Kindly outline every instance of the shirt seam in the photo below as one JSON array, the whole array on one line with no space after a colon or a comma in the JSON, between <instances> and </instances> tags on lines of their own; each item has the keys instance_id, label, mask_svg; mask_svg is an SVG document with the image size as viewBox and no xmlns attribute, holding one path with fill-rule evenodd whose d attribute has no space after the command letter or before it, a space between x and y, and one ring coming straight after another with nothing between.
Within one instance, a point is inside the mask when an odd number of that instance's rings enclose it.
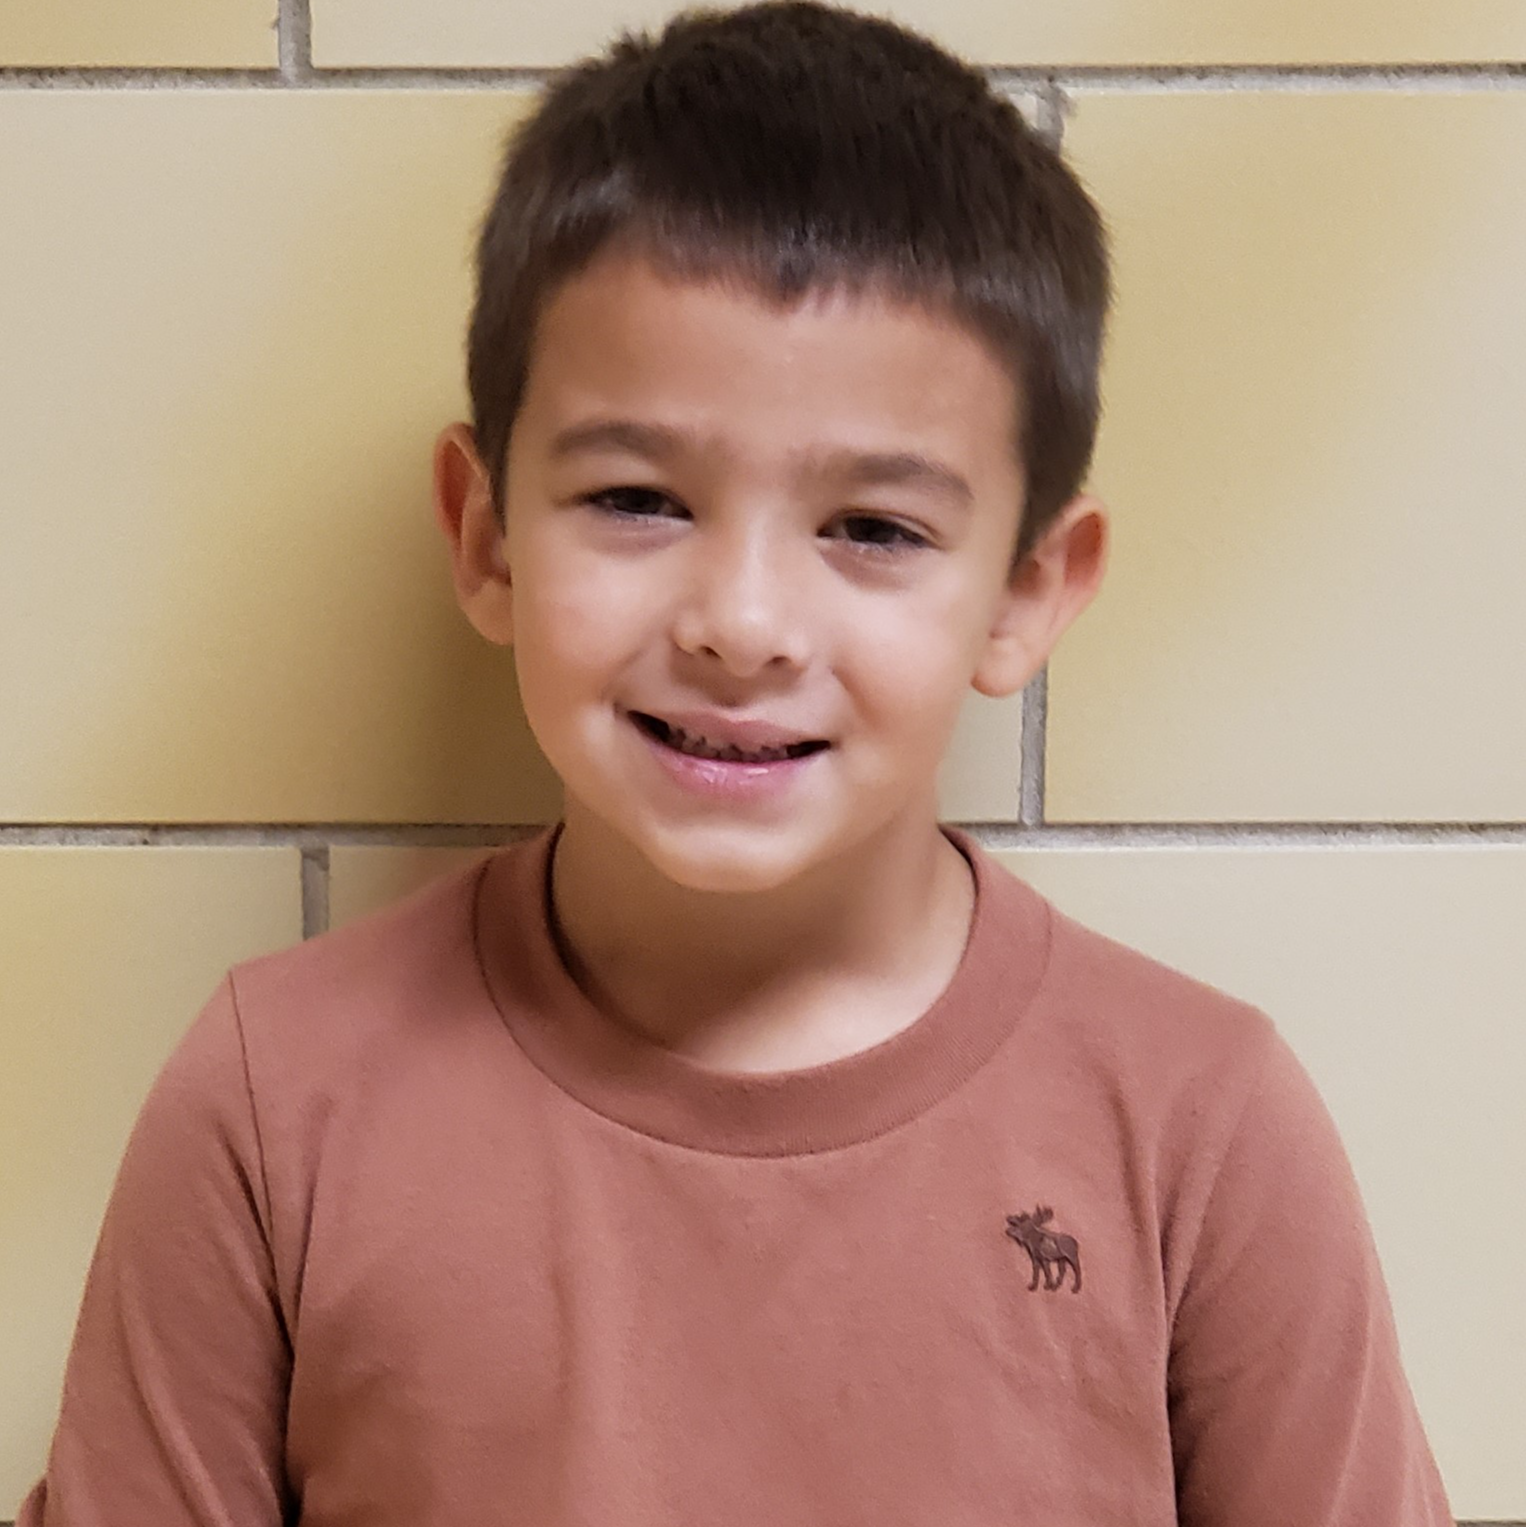
<instances>
[{"instance_id":1,"label":"shirt seam","mask_svg":"<svg viewBox=\"0 0 1527 1527\"><path fill-rule=\"evenodd\" d=\"M292 1347L292 1320L284 1304L276 1258L274 1217L262 1129L252 1079L247 1038L234 974L231 969L226 977L240 1058L240 1066L255 1144L255 1163L258 1179L258 1208L262 1236L269 1261L276 1306L280 1312L284 1338L290 1351Z\"/></svg>"}]
</instances>

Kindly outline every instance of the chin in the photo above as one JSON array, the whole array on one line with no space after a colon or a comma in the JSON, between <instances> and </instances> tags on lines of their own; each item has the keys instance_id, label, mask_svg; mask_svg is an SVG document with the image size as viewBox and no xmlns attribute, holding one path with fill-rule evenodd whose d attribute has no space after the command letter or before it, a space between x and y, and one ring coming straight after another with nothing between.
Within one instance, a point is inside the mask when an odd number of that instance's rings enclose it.
<instances>
[{"instance_id":1,"label":"chin","mask_svg":"<svg viewBox=\"0 0 1527 1527\"><path fill-rule=\"evenodd\" d=\"M692 891L716 894L743 894L768 892L786 884L798 874L800 867L791 860L765 854L750 853L723 842L688 851L681 845L649 844L638 845L652 867L674 884Z\"/></svg>"}]
</instances>

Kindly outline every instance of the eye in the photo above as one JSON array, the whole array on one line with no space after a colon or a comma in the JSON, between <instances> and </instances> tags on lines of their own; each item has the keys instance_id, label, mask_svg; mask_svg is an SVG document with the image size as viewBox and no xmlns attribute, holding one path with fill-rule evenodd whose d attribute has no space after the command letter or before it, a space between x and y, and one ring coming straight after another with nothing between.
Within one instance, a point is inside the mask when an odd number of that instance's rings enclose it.
<instances>
[{"instance_id":1,"label":"eye","mask_svg":"<svg viewBox=\"0 0 1527 1527\"><path fill-rule=\"evenodd\" d=\"M839 523L848 533L847 537L852 544L875 550L891 551L923 548L930 544L927 539L899 522L876 515L856 514L845 516Z\"/></svg>"},{"instance_id":2,"label":"eye","mask_svg":"<svg viewBox=\"0 0 1527 1527\"><path fill-rule=\"evenodd\" d=\"M616 486L585 495L581 501L597 508L612 518L624 520L648 520L663 517L661 510L664 505L674 505L673 500L659 490L634 486Z\"/></svg>"}]
</instances>

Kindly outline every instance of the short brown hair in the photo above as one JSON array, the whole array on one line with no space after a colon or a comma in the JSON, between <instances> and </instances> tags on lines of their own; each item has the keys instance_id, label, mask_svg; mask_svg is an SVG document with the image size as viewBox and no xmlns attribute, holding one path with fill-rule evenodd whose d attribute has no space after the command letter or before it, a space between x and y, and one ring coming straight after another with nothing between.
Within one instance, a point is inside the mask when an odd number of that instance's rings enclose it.
<instances>
[{"instance_id":1,"label":"short brown hair","mask_svg":"<svg viewBox=\"0 0 1527 1527\"><path fill-rule=\"evenodd\" d=\"M1019 402L1014 445L1028 485L1014 565L1081 486L1090 462L1099 414L1098 378L1111 286L1107 237L1099 212L1070 168L980 72L898 24L808 0L770 0L729 11L688 10L671 20L658 37L626 31L602 56L586 59L556 78L509 142L500 181L478 239L476 300L468 339L468 376L476 435L502 524L506 452L526 382L537 316L556 289L617 237L671 273L696 279L741 278L766 298L786 303L812 289L876 287L951 316L989 344L1015 380Z\"/></svg>"}]
</instances>

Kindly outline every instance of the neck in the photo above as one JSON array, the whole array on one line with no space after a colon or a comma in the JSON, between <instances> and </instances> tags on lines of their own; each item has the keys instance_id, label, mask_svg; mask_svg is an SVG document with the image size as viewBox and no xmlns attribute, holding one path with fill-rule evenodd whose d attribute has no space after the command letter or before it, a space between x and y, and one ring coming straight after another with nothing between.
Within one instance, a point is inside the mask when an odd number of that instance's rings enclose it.
<instances>
[{"instance_id":1,"label":"neck","mask_svg":"<svg viewBox=\"0 0 1527 1527\"><path fill-rule=\"evenodd\" d=\"M908 1022L940 993L958 963L968 931L974 892L970 868L930 814L916 822L899 822L781 886L761 891L718 893L678 885L659 872L635 847L570 800L552 865L553 924L561 955L576 983L612 1018L665 1046L693 1054L780 1053L786 1030L814 1008L852 1011L857 995L881 1005L911 1002Z\"/></svg>"}]
</instances>

